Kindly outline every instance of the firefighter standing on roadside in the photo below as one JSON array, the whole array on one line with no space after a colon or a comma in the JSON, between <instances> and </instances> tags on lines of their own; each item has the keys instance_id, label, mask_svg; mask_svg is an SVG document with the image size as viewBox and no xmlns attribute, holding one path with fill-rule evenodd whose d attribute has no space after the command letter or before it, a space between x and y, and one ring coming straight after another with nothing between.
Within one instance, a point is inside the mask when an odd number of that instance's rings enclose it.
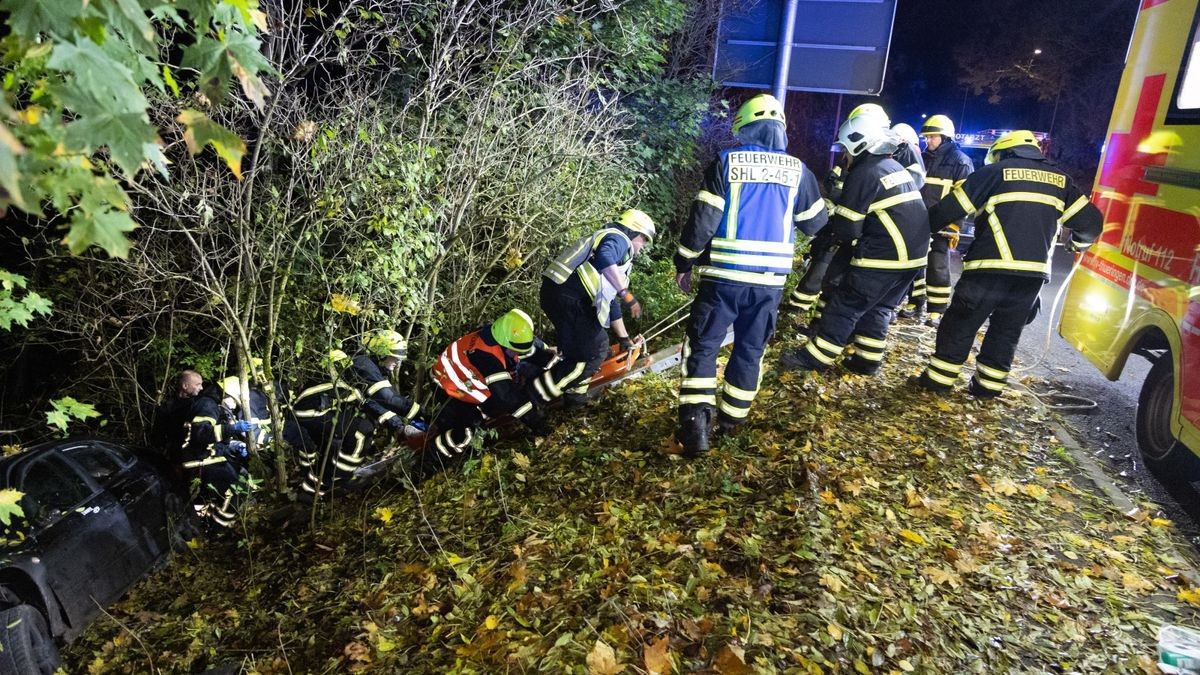
<instances>
[{"instance_id":1,"label":"firefighter standing on roadside","mask_svg":"<svg viewBox=\"0 0 1200 675\"><path fill-rule=\"evenodd\" d=\"M832 230L826 229L811 243L808 268L788 299L787 305L789 309L803 313L817 306L818 310L814 318L819 318L828 299L824 298L844 272L852 256L849 247L840 248L835 245ZM919 189L925 184L925 170L916 132L910 125L900 123L891 127L891 131L902 143L898 144L893 157L909 171ZM827 175L824 185L827 210L832 216L834 206L841 197L844 185L845 161L849 157L844 153L840 153L840 161ZM878 104L868 103L855 107L848 116L847 120L865 115L882 121L883 126L890 126L890 119L885 111Z\"/></svg>"},{"instance_id":2,"label":"firefighter standing on roadside","mask_svg":"<svg viewBox=\"0 0 1200 675\"><path fill-rule=\"evenodd\" d=\"M953 123L947 116L938 114L928 118L919 133L926 139L927 146L923 156L926 172L926 182L921 191L926 207L931 208L945 199L974 169L972 161L958 146L954 139L955 131ZM931 241L928 265L925 273L916 279L908 301L899 314L904 317L919 316L924 309L928 311L928 324L936 327L949 306L952 290L949 250L958 246L960 222L949 223L941 230L934 230Z\"/></svg>"},{"instance_id":3,"label":"firefighter standing on roadside","mask_svg":"<svg viewBox=\"0 0 1200 675\"><path fill-rule=\"evenodd\" d=\"M420 461L421 475L427 477L459 461L469 450L476 430L487 420L509 416L524 423L535 436L543 436L549 433L542 411L531 395L533 387L518 381L518 366L528 364L544 370L557 354L534 335L532 319L521 309L513 309L478 330L466 335L447 346L433 366L433 376L448 398L433 422L433 430L437 435L427 442Z\"/></svg>"},{"instance_id":4,"label":"firefighter standing on roadside","mask_svg":"<svg viewBox=\"0 0 1200 675\"><path fill-rule=\"evenodd\" d=\"M740 106L731 129L742 145L721 152L707 170L675 254L676 281L685 294L692 292L692 270L698 263L701 277L691 311L682 352L683 362L677 439L682 443L685 456L694 457L709 449L709 424L717 404L716 356L731 325L735 335L733 351L726 368L718 421L721 432L732 432L746 419L759 387L761 361L765 345L773 333L785 281L793 266L795 227L811 236L823 227L828 218L815 177L802 161L785 153L787 140L783 107L775 97L761 93Z\"/></svg>"},{"instance_id":5,"label":"firefighter standing on roadside","mask_svg":"<svg viewBox=\"0 0 1200 675\"><path fill-rule=\"evenodd\" d=\"M603 229L583 237L563 248L544 271L540 293L540 305L555 327L561 360L543 374L534 384L541 406L562 395L567 408L577 408L585 405L588 385L610 351L607 330L611 325L625 353L633 347L622 314L622 307L636 320L641 314L641 306L629 289L633 260L644 247L651 244L656 234L654 221L638 209L629 209Z\"/></svg>"},{"instance_id":6,"label":"firefighter standing on roadside","mask_svg":"<svg viewBox=\"0 0 1200 675\"><path fill-rule=\"evenodd\" d=\"M780 364L784 369L822 371L833 364L852 340L855 352L843 362L848 370L869 376L877 372L883 360L891 314L925 263L929 245L927 213L911 173L892 157L897 141L878 119L862 116L845 121L837 138L851 158L842 197L829 224L840 246L856 242L846 275L832 295L806 346L780 356Z\"/></svg>"},{"instance_id":7,"label":"firefighter standing on roadside","mask_svg":"<svg viewBox=\"0 0 1200 675\"><path fill-rule=\"evenodd\" d=\"M986 320L990 323L976 359L976 371L967 391L978 398L993 398L1003 391L1022 330L1035 314L1041 286L1049 279L1051 253L1061 225L1072 230L1067 250L1077 251L1087 247L1100 234L1103 216L1062 170L1043 156L1033 132L1021 130L1002 135L989 150L984 167L970 176L930 213L930 228L935 231L974 212L985 215L964 258L963 271L951 304L939 327L935 352L920 377L913 379L917 385L941 393L948 392L958 379L978 331Z\"/></svg>"}]
</instances>

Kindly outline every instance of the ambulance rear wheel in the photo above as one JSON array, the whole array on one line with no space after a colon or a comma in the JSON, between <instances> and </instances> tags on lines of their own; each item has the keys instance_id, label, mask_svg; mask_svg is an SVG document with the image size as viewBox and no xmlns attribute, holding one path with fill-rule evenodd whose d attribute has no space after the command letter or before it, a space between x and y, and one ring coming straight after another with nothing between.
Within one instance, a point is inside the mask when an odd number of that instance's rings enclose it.
<instances>
[{"instance_id":1,"label":"ambulance rear wheel","mask_svg":"<svg viewBox=\"0 0 1200 675\"><path fill-rule=\"evenodd\" d=\"M1195 459L1189 449L1176 439L1172 430L1172 410L1175 378L1172 357L1168 353L1155 361L1144 382L1140 393L1136 415L1136 435L1139 448L1146 466L1161 482L1184 482L1191 479L1195 472Z\"/></svg>"}]
</instances>

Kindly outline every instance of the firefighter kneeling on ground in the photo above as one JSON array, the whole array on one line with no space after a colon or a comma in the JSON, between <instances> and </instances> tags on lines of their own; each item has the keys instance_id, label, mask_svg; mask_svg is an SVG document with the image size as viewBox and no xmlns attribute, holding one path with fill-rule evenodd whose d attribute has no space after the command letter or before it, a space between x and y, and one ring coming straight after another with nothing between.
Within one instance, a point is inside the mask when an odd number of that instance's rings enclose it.
<instances>
[{"instance_id":1,"label":"firefighter kneeling on ground","mask_svg":"<svg viewBox=\"0 0 1200 675\"><path fill-rule=\"evenodd\" d=\"M540 292L540 306L554 325L561 359L535 382L535 390L541 406L562 395L567 408L577 408L585 405L588 384L609 353L607 329L610 325L618 337L623 352L631 351L632 343L624 323L623 306L635 320L641 316L641 306L630 290L630 274L634 258L653 241L656 232L653 220L641 210L629 209L603 229L583 237L565 247L550 263L544 272Z\"/></svg>"},{"instance_id":2,"label":"firefighter kneeling on ground","mask_svg":"<svg viewBox=\"0 0 1200 675\"><path fill-rule=\"evenodd\" d=\"M842 196L828 225L842 247L857 240L848 270L813 330L811 339L803 348L783 354L779 362L784 369L822 371L834 364L849 342L853 341L853 354L843 363L848 370L869 376L877 372L884 358L887 334L893 312L926 261L929 245L927 213L911 173L891 157L898 141L877 118L862 116L846 120L839 131L838 141L851 157Z\"/></svg>"},{"instance_id":3,"label":"firefighter kneeling on ground","mask_svg":"<svg viewBox=\"0 0 1200 675\"><path fill-rule=\"evenodd\" d=\"M686 457L696 457L709 449L709 426L717 401L716 357L731 325L734 333L734 347L726 368L719 409L718 432L733 433L745 421L759 388L762 354L774 331L784 284L793 266L796 227L809 236L818 232L828 218L815 176L802 161L785 153L787 141L784 112L777 98L763 94L751 99L740 107L731 128L742 145L722 151L706 171L674 258L677 285L686 293L692 292L692 269L698 263L701 278L689 319L682 351L683 363L677 436Z\"/></svg>"},{"instance_id":4,"label":"firefighter kneeling on ground","mask_svg":"<svg viewBox=\"0 0 1200 675\"><path fill-rule=\"evenodd\" d=\"M257 427L249 421L237 419L235 411L241 398L240 382L237 377L226 377L219 386L209 383L194 400L191 409L192 415L180 460L186 479L199 482L199 492L196 510L206 534L218 534L231 528L236 520L238 508L244 497L244 488L238 485L245 472L245 464L248 457L246 435L257 431Z\"/></svg>"},{"instance_id":5,"label":"firefighter kneeling on ground","mask_svg":"<svg viewBox=\"0 0 1200 675\"><path fill-rule=\"evenodd\" d=\"M992 399L1003 391L1023 328L1036 314L1041 286L1050 279L1050 256L1061 226L1072 230L1067 250L1077 251L1087 247L1100 234L1103 216L1062 170L1043 156L1033 132L1022 130L1002 135L990 148L983 167L971 175L930 211L930 227L933 232L976 211L986 214L976 229L976 237L964 257L963 271L950 305L938 329L935 351L922 375L912 378L916 385L944 394L956 384L980 326L989 320L989 326L976 359L976 370L968 390L975 398Z\"/></svg>"},{"instance_id":6,"label":"firefighter kneeling on ground","mask_svg":"<svg viewBox=\"0 0 1200 675\"><path fill-rule=\"evenodd\" d=\"M436 436L426 442L420 461L421 477L427 477L458 462L469 450L476 431L487 421L509 416L525 424L536 437L550 433L542 412L531 396L532 385L520 381L519 366L530 365L536 370L546 369L556 356L556 352L534 336L532 319L524 311L514 308L491 323L451 343L442 353L433 368L433 375L448 398L435 418L433 429Z\"/></svg>"}]
</instances>

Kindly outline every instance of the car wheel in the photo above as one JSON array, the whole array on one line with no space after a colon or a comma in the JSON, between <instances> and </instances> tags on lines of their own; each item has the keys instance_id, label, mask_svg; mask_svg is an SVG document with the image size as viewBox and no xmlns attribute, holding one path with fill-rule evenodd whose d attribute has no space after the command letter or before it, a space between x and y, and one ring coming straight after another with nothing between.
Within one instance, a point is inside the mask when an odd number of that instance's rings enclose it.
<instances>
[{"instance_id":1,"label":"car wheel","mask_svg":"<svg viewBox=\"0 0 1200 675\"><path fill-rule=\"evenodd\" d=\"M40 611L29 605L23 604L0 611L0 672L21 675L50 675L55 672L60 663L56 646L49 632L44 618Z\"/></svg>"},{"instance_id":2,"label":"car wheel","mask_svg":"<svg viewBox=\"0 0 1200 675\"><path fill-rule=\"evenodd\" d=\"M1163 483L1179 483L1191 480L1195 473L1195 460L1190 450L1176 439L1172 430L1172 409L1174 394L1174 381L1173 362L1169 354L1156 360L1145 379L1139 397L1136 415L1136 434L1138 446L1147 467Z\"/></svg>"}]
</instances>

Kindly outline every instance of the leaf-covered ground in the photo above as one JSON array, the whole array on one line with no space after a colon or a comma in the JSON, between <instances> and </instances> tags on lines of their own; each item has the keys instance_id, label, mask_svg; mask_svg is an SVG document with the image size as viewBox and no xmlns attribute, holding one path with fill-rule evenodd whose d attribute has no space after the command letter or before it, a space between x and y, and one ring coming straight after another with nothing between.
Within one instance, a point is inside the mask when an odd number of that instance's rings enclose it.
<instances>
[{"instance_id":1,"label":"leaf-covered ground","mask_svg":"<svg viewBox=\"0 0 1200 675\"><path fill-rule=\"evenodd\" d=\"M903 380L919 368L931 329L906 327L878 379L835 371L813 380L770 372L775 350L748 429L694 463L667 454L674 416L674 379L649 378L621 386L538 446L521 439L506 441L459 472L435 478L412 492L395 479L326 510L312 532L305 521L283 529L252 514L248 542L210 545L177 556L171 565L141 585L67 651L68 672L195 672L231 662L257 673L344 672L775 672L866 672L1153 671L1155 632L1162 621L1196 624L1199 598L1179 573L1192 555L1167 522L1148 512L1122 515L1082 480L1032 401L1014 391L987 405L959 393L943 399L909 389Z\"/></svg>"}]
</instances>

